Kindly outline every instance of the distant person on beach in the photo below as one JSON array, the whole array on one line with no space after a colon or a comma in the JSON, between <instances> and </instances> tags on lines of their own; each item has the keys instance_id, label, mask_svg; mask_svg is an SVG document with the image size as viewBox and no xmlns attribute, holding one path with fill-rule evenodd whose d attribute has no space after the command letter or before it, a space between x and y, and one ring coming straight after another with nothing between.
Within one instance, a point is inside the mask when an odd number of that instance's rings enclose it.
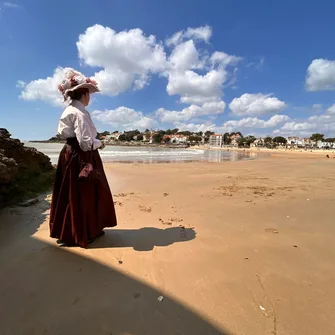
<instances>
[{"instance_id":1,"label":"distant person on beach","mask_svg":"<svg viewBox=\"0 0 335 335\"><path fill-rule=\"evenodd\" d=\"M115 227L117 223L113 199L98 150L104 148L104 144L97 138L97 131L86 108L89 103L91 94L99 91L96 82L76 71L68 68L64 72L64 79L58 88L65 100L70 102L61 116L58 128L58 133L66 142L59 156L55 181L53 191L50 216L50 237L59 239L56 242L62 246L70 246L77 245L81 247L86 247L97 238L104 234L103 229L107 227Z\"/></svg>"}]
</instances>

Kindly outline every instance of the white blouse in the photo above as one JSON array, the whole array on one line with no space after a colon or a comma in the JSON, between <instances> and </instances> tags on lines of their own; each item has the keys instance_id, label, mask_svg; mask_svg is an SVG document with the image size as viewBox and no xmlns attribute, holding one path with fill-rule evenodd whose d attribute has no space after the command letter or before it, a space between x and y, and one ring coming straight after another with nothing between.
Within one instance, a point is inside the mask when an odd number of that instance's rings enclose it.
<instances>
[{"instance_id":1,"label":"white blouse","mask_svg":"<svg viewBox=\"0 0 335 335\"><path fill-rule=\"evenodd\" d=\"M93 150L95 150L102 146L102 142L96 138L97 132L96 128L92 120L90 115L83 104L79 101L75 100L70 103L70 104L63 112L60 119L58 128L58 132L63 139L72 138L76 137L79 143L80 147L83 151L91 151L93 143Z\"/></svg>"}]
</instances>

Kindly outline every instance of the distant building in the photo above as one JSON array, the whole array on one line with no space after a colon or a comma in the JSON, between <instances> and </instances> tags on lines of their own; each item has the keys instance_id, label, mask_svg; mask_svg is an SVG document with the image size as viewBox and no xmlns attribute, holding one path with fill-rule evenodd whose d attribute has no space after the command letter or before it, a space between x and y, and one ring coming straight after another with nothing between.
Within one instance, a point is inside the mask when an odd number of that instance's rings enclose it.
<instances>
[{"instance_id":1,"label":"distant building","mask_svg":"<svg viewBox=\"0 0 335 335\"><path fill-rule=\"evenodd\" d=\"M183 144L188 142L188 137L183 135L181 135L175 134L177 135L172 135L168 136L170 137L170 142L172 143L179 144Z\"/></svg>"},{"instance_id":2,"label":"distant building","mask_svg":"<svg viewBox=\"0 0 335 335\"><path fill-rule=\"evenodd\" d=\"M291 144L293 145L297 145L300 139L299 138L299 137L294 136L292 137L288 137L287 139L287 143L291 145Z\"/></svg>"},{"instance_id":3,"label":"distant building","mask_svg":"<svg viewBox=\"0 0 335 335\"><path fill-rule=\"evenodd\" d=\"M304 138L300 141L302 142L302 146L305 147L310 147L316 145L316 142L311 140L310 138Z\"/></svg>"},{"instance_id":4,"label":"distant building","mask_svg":"<svg viewBox=\"0 0 335 335\"><path fill-rule=\"evenodd\" d=\"M109 135L106 135L105 138L106 141L117 140L118 140L120 135L122 135L118 132L114 133L113 133Z\"/></svg>"},{"instance_id":5,"label":"distant building","mask_svg":"<svg viewBox=\"0 0 335 335\"><path fill-rule=\"evenodd\" d=\"M152 144L154 142L153 139L153 138L156 133L157 132L151 131L149 140L149 144Z\"/></svg>"},{"instance_id":6,"label":"distant building","mask_svg":"<svg viewBox=\"0 0 335 335\"><path fill-rule=\"evenodd\" d=\"M238 134L233 134L230 138L231 140L231 144L235 146L239 145L238 144L239 139L241 139L241 136Z\"/></svg>"},{"instance_id":7,"label":"distant building","mask_svg":"<svg viewBox=\"0 0 335 335\"><path fill-rule=\"evenodd\" d=\"M214 134L209 137L209 145L215 147L221 147L223 143L223 136L219 134Z\"/></svg>"},{"instance_id":8,"label":"distant building","mask_svg":"<svg viewBox=\"0 0 335 335\"><path fill-rule=\"evenodd\" d=\"M253 147L261 147L265 146L264 139L265 138L259 138L255 140L251 145Z\"/></svg>"},{"instance_id":9,"label":"distant building","mask_svg":"<svg viewBox=\"0 0 335 335\"><path fill-rule=\"evenodd\" d=\"M143 141L145 142L149 142L151 138L151 133L150 132L147 132L143 133Z\"/></svg>"}]
</instances>

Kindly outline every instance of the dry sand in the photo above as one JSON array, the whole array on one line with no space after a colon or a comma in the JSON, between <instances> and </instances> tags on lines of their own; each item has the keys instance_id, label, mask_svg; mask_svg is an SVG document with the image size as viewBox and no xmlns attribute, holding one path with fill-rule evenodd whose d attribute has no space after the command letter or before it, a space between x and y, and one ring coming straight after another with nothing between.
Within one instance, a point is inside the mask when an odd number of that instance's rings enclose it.
<instances>
[{"instance_id":1,"label":"dry sand","mask_svg":"<svg viewBox=\"0 0 335 335\"><path fill-rule=\"evenodd\" d=\"M131 335L291 334L298 335L335 334L335 271L334 222L335 160L318 156L292 155L286 153L267 156L258 160L219 164L199 163L146 165L142 164L106 164L106 170L115 198L119 224L116 229L107 230L105 236L86 249L58 247L48 236L48 204L45 200L30 208L7 208L0 215L0 334L95 335Z\"/></svg>"}]
</instances>

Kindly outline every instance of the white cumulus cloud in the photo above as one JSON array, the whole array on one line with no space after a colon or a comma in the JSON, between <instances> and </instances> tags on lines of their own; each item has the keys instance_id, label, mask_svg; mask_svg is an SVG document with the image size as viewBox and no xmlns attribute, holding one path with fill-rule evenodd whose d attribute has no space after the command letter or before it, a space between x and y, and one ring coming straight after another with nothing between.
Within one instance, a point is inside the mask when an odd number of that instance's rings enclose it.
<instances>
[{"instance_id":1,"label":"white cumulus cloud","mask_svg":"<svg viewBox=\"0 0 335 335\"><path fill-rule=\"evenodd\" d=\"M170 64L174 70L179 71L183 71L194 68L200 67L201 65L198 52L192 39L181 44L177 45L170 55L169 60Z\"/></svg>"},{"instance_id":2,"label":"white cumulus cloud","mask_svg":"<svg viewBox=\"0 0 335 335\"><path fill-rule=\"evenodd\" d=\"M222 127L223 131L227 131L227 132L243 130L248 129L263 129L274 128L290 120L290 118L286 115L275 115L270 118L271 119L265 120L263 120L255 117L251 117L243 118L239 120L233 120L225 122Z\"/></svg>"},{"instance_id":3,"label":"white cumulus cloud","mask_svg":"<svg viewBox=\"0 0 335 335\"><path fill-rule=\"evenodd\" d=\"M180 31L176 33L170 38L166 40L166 44L169 46L180 44L184 39L187 39L202 40L208 43L212 35L212 29L210 26L206 25L207 26L202 26L194 28L189 27L186 30Z\"/></svg>"},{"instance_id":4,"label":"white cumulus cloud","mask_svg":"<svg viewBox=\"0 0 335 335\"><path fill-rule=\"evenodd\" d=\"M240 116L256 116L273 113L278 113L286 108L286 103L274 97L270 94L252 94L244 93L241 97L233 99L229 106L233 114Z\"/></svg>"},{"instance_id":5,"label":"white cumulus cloud","mask_svg":"<svg viewBox=\"0 0 335 335\"><path fill-rule=\"evenodd\" d=\"M150 129L156 125L156 121L152 118L144 116L141 111L137 111L133 109L122 106L112 110L108 110L102 111L96 110L92 112L92 117L97 120L103 123L112 125L114 127L119 130L126 130L135 129L144 130L148 128Z\"/></svg>"},{"instance_id":6,"label":"white cumulus cloud","mask_svg":"<svg viewBox=\"0 0 335 335\"><path fill-rule=\"evenodd\" d=\"M187 123L177 122L176 124L175 122L175 127L179 129L181 131L200 132L200 131L204 132L209 131L215 131L217 127L215 124L210 124L204 123L200 124L192 123Z\"/></svg>"},{"instance_id":7,"label":"white cumulus cloud","mask_svg":"<svg viewBox=\"0 0 335 335\"><path fill-rule=\"evenodd\" d=\"M64 68L58 67L54 72L53 76L44 79L40 79L34 80L26 84L26 83L20 80L17 84L17 87L23 88L23 89L19 97L24 100L38 100L48 102L56 106L61 106L63 103L62 97L58 90L58 86L61 82L63 78Z\"/></svg>"},{"instance_id":8,"label":"white cumulus cloud","mask_svg":"<svg viewBox=\"0 0 335 335\"><path fill-rule=\"evenodd\" d=\"M80 59L86 64L93 67L99 67L103 69L95 75L95 79L99 82L99 86L102 92L113 95L117 95L131 88L140 89L150 82L150 73L158 73L165 70L166 64L166 56L162 44L157 42L154 35L145 36L141 29L133 29L126 31L117 32L110 28L99 25L95 25L88 28L85 33L80 35L77 44Z\"/></svg>"},{"instance_id":9,"label":"white cumulus cloud","mask_svg":"<svg viewBox=\"0 0 335 335\"><path fill-rule=\"evenodd\" d=\"M216 64L222 65L225 66L231 65L235 65L239 62L242 61L242 57L239 57L234 55L230 55L223 52L216 51L211 55L210 60L213 65Z\"/></svg>"},{"instance_id":10,"label":"white cumulus cloud","mask_svg":"<svg viewBox=\"0 0 335 335\"><path fill-rule=\"evenodd\" d=\"M308 91L324 91L335 90L335 61L324 59L314 59L307 69L306 83L306 87Z\"/></svg>"},{"instance_id":11,"label":"white cumulus cloud","mask_svg":"<svg viewBox=\"0 0 335 335\"><path fill-rule=\"evenodd\" d=\"M208 26L189 28L175 34L170 40L171 50L170 55L167 56L162 42L157 40L154 35L145 35L141 29L132 29L118 32L109 27L97 24L88 28L78 37L77 46L79 59L82 64L97 70L93 77L97 81L102 94L115 96L129 90L140 90L150 83L152 76L157 75L167 79L166 90L169 96L178 96L179 102L190 105L186 108L205 111L204 104L220 104L222 109L222 100L224 85L235 76L238 64L243 58L234 55L230 55L220 51L215 51L211 54L207 51L197 49L196 42L201 41L209 42L213 30ZM24 83L19 81L17 85L22 89L21 98L28 100L42 100L57 105L61 105L61 96L56 88L62 79L60 66L54 71L54 75ZM235 71L230 71L233 66Z\"/></svg>"},{"instance_id":12,"label":"white cumulus cloud","mask_svg":"<svg viewBox=\"0 0 335 335\"><path fill-rule=\"evenodd\" d=\"M199 105L207 102L220 101L223 95L223 87L225 83L231 75L227 68L230 66L236 66L243 58L218 51L214 51L211 55L207 52L199 51L196 46L197 40L202 40L209 42L212 32L211 27L205 26L196 28L189 28L185 31L178 32L171 37L167 42L168 45L174 47L168 60L168 66L164 74L168 79L167 92L170 96L175 95L180 96L180 102L188 104L195 104ZM236 71L231 74L235 76Z\"/></svg>"},{"instance_id":13,"label":"white cumulus cloud","mask_svg":"<svg viewBox=\"0 0 335 335\"><path fill-rule=\"evenodd\" d=\"M162 122L173 123L184 121L187 121L195 117L207 115L217 115L223 113L225 108L225 104L222 100L218 102L211 102L205 103L201 106L195 105L191 105L185 108L180 111L175 111L167 110L163 108L157 109L156 115Z\"/></svg>"},{"instance_id":14,"label":"white cumulus cloud","mask_svg":"<svg viewBox=\"0 0 335 335\"><path fill-rule=\"evenodd\" d=\"M314 115L306 119L298 120L293 120L284 124L282 127L275 130L273 134L282 134L287 136L291 135L300 136L308 136L315 132L319 132L327 134L333 137L331 133L335 132L335 104L330 106L327 110L320 114Z\"/></svg>"},{"instance_id":15,"label":"white cumulus cloud","mask_svg":"<svg viewBox=\"0 0 335 335\"><path fill-rule=\"evenodd\" d=\"M212 70L203 75L202 75L190 70L181 73L179 72L173 72L169 74L167 89L168 95L180 95L181 97L180 101L184 103L192 103L199 104L207 102L219 100L222 95L222 86L226 77L226 71L222 69L220 70Z\"/></svg>"}]
</instances>

